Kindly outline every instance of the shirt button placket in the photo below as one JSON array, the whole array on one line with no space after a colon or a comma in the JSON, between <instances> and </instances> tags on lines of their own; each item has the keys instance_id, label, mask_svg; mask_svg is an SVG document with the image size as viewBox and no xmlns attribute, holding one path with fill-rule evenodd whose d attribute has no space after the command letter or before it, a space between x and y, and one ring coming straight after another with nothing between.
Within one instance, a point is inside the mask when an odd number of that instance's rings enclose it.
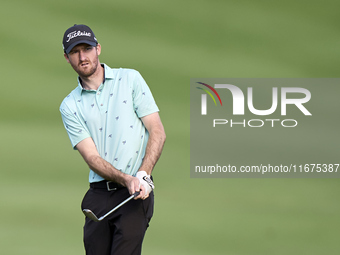
<instances>
[{"instance_id":1,"label":"shirt button placket","mask_svg":"<svg viewBox=\"0 0 340 255\"><path fill-rule=\"evenodd\" d=\"M99 92L101 91L97 92L96 98L97 100L97 104L99 107L100 112L102 113L106 112L104 110L104 105L105 104L101 103L101 97L100 99L101 92Z\"/></svg>"}]
</instances>

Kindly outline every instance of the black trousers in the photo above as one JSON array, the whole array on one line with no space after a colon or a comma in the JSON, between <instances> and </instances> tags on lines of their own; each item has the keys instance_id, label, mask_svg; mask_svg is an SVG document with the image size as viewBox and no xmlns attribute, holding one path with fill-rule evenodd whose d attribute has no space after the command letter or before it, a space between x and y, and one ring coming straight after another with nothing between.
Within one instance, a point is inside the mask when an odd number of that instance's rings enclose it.
<instances>
[{"instance_id":1,"label":"black trousers","mask_svg":"<svg viewBox=\"0 0 340 255\"><path fill-rule=\"evenodd\" d=\"M131 200L100 222L95 222L87 218L85 219L84 232L84 244L87 255L140 255L141 253L143 239L147 228L153 214L154 200L154 195L152 191L146 200ZM121 188L114 191L110 191L103 189L98 189L90 188L84 197L81 205L82 209L86 208L91 210L96 214L98 218L102 216L112 209L117 205L130 196L126 188Z\"/></svg>"}]
</instances>

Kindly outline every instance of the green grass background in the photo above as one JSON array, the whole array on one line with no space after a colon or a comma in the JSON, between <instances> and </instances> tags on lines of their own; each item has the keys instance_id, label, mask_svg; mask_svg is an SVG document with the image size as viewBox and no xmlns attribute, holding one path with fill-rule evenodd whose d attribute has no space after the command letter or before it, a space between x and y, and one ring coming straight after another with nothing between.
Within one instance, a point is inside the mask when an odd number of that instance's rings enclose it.
<instances>
[{"instance_id":1,"label":"green grass background","mask_svg":"<svg viewBox=\"0 0 340 255\"><path fill-rule=\"evenodd\" d=\"M76 85L76 75L64 59L61 43L64 31L76 22L90 25L102 46L101 61L113 67L124 67L138 69L149 84L159 106L167 135L167 142L162 156L155 170L156 198L155 214L144 242L144 254L184 255L223 254L237 255L254 254L339 254L340 183L338 179L190 179L189 138L189 92L190 78L201 77L273 77L339 77L340 41L338 9L340 2L335 0L315 1L299 0L275 1L263 0L257 1L187 0L159 1L65 0L0 0L0 64L1 80L0 103L0 160L1 164L0 187L0 244L1 254L11 255L84 254L82 243L82 227L84 218L80 210L80 202L87 187L88 170L78 153L73 151L62 124L58 108L62 100Z\"/></svg>"}]
</instances>

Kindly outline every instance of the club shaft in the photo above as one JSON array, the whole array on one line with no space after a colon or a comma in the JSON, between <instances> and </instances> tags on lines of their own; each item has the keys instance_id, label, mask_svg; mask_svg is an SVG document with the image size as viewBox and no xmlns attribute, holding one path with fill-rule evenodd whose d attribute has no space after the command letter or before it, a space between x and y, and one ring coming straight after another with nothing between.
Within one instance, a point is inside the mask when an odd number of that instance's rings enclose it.
<instances>
[{"instance_id":1,"label":"club shaft","mask_svg":"<svg viewBox=\"0 0 340 255\"><path fill-rule=\"evenodd\" d=\"M128 202L136 196L136 194L134 194L132 195L118 205L110 211L98 219L100 221L105 218L113 212L119 208L123 205Z\"/></svg>"}]
</instances>

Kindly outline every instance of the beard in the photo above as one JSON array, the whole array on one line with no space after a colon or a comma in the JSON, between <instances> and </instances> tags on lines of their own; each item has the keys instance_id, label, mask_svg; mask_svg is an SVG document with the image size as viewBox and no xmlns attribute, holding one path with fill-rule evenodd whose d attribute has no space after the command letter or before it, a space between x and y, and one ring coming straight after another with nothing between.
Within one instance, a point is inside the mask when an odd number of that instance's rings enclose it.
<instances>
[{"instance_id":1,"label":"beard","mask_svg":"<svg viewBox=\"0 0 340 255\"><path fill-rule=\"evenodd\" d=\"M77 72L79 76L83 78L87 78L93 75L97 70L99 63L98 57L93 61L87 60L79 63L78 65L72 65L73 69ZM82 65L86 63L86 65Z\"/></svg>"}]
</instances>

